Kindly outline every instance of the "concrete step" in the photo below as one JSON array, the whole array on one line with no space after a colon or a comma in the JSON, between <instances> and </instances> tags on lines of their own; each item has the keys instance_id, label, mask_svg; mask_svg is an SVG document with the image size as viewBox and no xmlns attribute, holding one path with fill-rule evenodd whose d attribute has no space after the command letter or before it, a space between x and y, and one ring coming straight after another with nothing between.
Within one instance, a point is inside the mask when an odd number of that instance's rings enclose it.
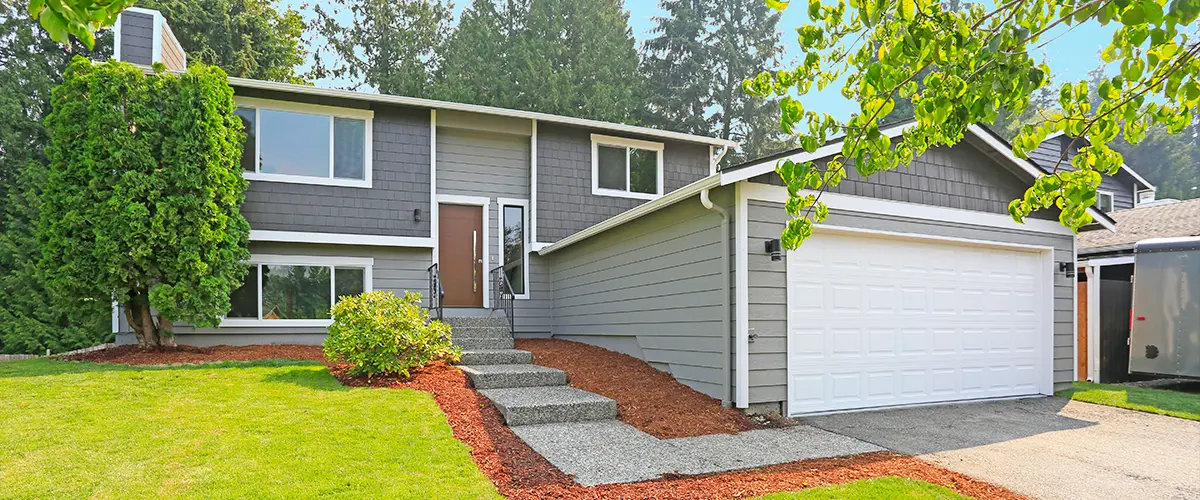
<instances>
[{"instance_id":1,"label":"concrete step","mask_svg":"<svg viewBox=\"0 0 1200 500\"><path fill-rule=\"evenodd\" d=\"M455 338L452 334L452 343L460 347L464 350L492 350L511 349L515 346L512 337L492 338Z\"/></svg>"},{"instance_id":2,"label":"concrete step","mask_svg":"<svg viewBox=\"0 0 1200 500\"><path fill-rule=\"evenodd\" d=\"M614 400L592 393L567 386L550 386L480 390L479 392L492 401L497 407L509 426L549 423L591 421L617 418L617 406Z\"/></svg>"},{"instance_id":3,"label":"concrete step","mask_svg":"<svg viewBox=\"0 0 1200 500\"><path fill-rule=\"evenodd\" d=\"M455 329L460 328L488 327L508 328L508 322L502 313L497 313L499 316L448 316L444 317L443 321Z\"/></svg>"},{"instance_id":4,"label":"concrete step","mask_svg":"<svg viewBox=\"0 0 1200 500\"><path fill-rule=\"evenodd\" d=\"M463 351L461 361L457 364L464 365L493 365L526 364L532 363L533 356L531 352L527 351L512 349L496 349L494 350L469 350Z\"/></svg>"},{"instance_id":5,"label":"concrete step","mask_svg":"<svg viewBox=\"0 0 1200 500\"><path fill-rule=\"evenodd\" d=\"M503 327L453 327L451 333L452 337L463 338L500 338L504 337L511 338L511 334L507 326Z\"/></svg>"},{"instance_id":6,"label":"concrete step","mask_svg":"<svg viewBox=\"0 0 1200 500\"><path fill-rule=\"evenodd\" d=\"M509 364L507 365L462 365L458 366L471 378L473 384L476 389L490 389L553 386L567 385L567 376L564 371L531 364Z\"/></svg>"}]
</instances>

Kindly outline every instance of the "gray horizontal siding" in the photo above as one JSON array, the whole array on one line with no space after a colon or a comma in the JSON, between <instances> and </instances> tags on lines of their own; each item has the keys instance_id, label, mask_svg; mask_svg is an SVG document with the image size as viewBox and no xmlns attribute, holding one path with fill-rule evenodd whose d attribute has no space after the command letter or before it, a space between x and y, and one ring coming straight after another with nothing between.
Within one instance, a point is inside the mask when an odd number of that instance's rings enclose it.
<instances>
[{"instance_id":1,"label":"gray horizontal siding","mask_svg":"<svg viewBox=\"0 0 1200 500\"><path fill-rule=\"evenodd\" d=\"M552 243L648 201L646 200L592 195L591 130L552 124L538 124L538 215L538 241L545 243ZM709 175L708 146L703 145L666 141L663 150L664 194ZM633 136L629 138L663 142L657 139Z\"/></svg>"},{"instance_id":2,"label":"gray horizontal siding","mask_svg":"<svg viewBox=\"0 0 1200 500\"><path fill-rule=\"evenodd\" d=\"M877 173L864 178L848 163L846 167L847 177L832 192L880 199L1002 214L1008 214L1007 205L1012 200L1023 197L1028 184L975 147L965 143L955 147L933 147L915 159L909 166ZM784 185L778 175L773 172L754 178L753 182ZM826 160L815 162L823 167Z\"/></svg>"},{"instance_id":3,"label":"gray horizontal siding","mask_svg":"<svg viewBox=\"0 0 1200 500\"><path fill-rule=\"evenodd\" d=\"M437 137L437 181L439 194L449 194L487 197L493 199L499 197L529 199L530 187L530 141L528 137L504 134L439 127Z\"/></svg>"},{"instance_id":4,"label":"gray horizontal siding","mask_svg":"<svg viewBox=\"0 0 1200 500\"><path fill-rule=\"evenodd\" d=\"M121 60L136 64L149 65L153 63L153 16L142 13L125 11L121 15L120 38L119 42L121 49Z\"/></svg>"},{"instance_id":5,"label":"gray horizontal siding","mask_svg":"<svg viewBox=\"0 0 1200 500\"><path fill-rule=\"evenodd\" d=\"M759 338L750 345L750 403L787 401L786 371L787 306L786 301L786 261L772 262L764 250L764 240L780 237L788 217L781 204L751 200L748 205L749 283L749 326ZM1072 261L1073 238L1068 236L940 222L832 210L825 224L835 226L1053 247L1055 262ZM1054 380L1056 389L1065 388L1073 379L1073 321L1072 280L1056 273L1054 280L1055 309L1054 314Z\"/></svg>"},{"instance_id":6,"label":"gray horizontal siding","mask_svg":"<svg viewBox=\"0 0 1200 500\"><path fill-rule=\"evenodd\" d=\"M372 270L372 285L375 290L392 291L401 297L407 290L427 295L427 269L431 262L430 249L279 243L252 243L249 248L253 254L356 257L369 257L374 259ZM182 325L176 328L177 341L181 344L206 346L223 344L236 345L297 343L302 344L320 344L324 339L327 330L322 327L237 327L203 328ZM122 320L121 331L129 331L127 324Z\"/></svg>"},{"instance_id":7,"label":"gray horizontal siding","mask_svg":"<svg viewBox=\"0 0 1200 500\"><path fill-rule=\"evenodd\" d=\"M1070 161L1076 154L1080 145L1071 146L1071 139L1065 136L1061 136L1043 142L1039 147L1029 153L1029 158L1050 171L1056 167L1069 171L1075 170ZM1120 172L1115 176L1104 175L1099 189L1114 192L1114 210L1121 210L1134 208L1134 179L1124 172ZM1064 150L1068 151L1064 156Z\"/></svg>"},{"instance_id":8,"label":"gray horizontal siding","mask_svg":"<svg viewBox=\"0 0 1200 500\"><path fill-rule=\"evenodd\" d=\"M549 335L552 329L553 317L553 299L554 291L550 271L549 259L532 252L529 258L529 288L530 292L527 299L519 299L514 302L514 335L518 337L544 337Z\"/></svg>"},{"instance_id":9,"label":"gray horizontal siding","mask_svg":"<svg viewBox=\"0 0 1200 500\"><path fill-rule=\"evenodd\" d=\"M549 255L554 292L553 336L594 344L638 357L665 371L696 390L717 398L723 397L724 364L721 357L728 333L723 330L720 219L718 215L705 209L696 199L690 199Z\"/></svg>"},{"instance_id":10,"label":"gray horizontal siding","mask_svg":"<svg viewBox=\"0 0 1200 500\"><path fill-rule=\"evenodd\" d=\"M251 180L242 211L253 229L414 237L428 237L430 233L430 139L429 110L380 105L375 107L372 128L372 188L363 188L299 184ZM340 100L303 98L291 95L238 89L237 94L252 97L348 107L364 107L359 103L351 103ZM414 209L423 211L419 222L414 220Z\"/></svg>"}]
</instances>

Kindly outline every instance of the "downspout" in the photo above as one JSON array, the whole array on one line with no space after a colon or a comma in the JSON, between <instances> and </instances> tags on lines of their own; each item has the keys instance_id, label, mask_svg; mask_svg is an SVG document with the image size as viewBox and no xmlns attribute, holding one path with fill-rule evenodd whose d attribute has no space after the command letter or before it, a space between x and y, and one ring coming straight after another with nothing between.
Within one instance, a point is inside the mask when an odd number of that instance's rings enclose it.
<instances>
[{"instance_id":1,"label":"downspout","mask_svg":"<svg viewBox=\"0 0 1200 500\"><path fill-rule=\"evenodd\" d=\"M732 406L731 369L731 348L732 336L730 314L731 305L730 300L730 274L729 257L730 253L729 232L729 219L728 212L711 201L708 188L700 192L699 198L704 207L715 212L721 216L720 235L722 246L721 254L722 298L722 330L724 334L724 340L722 344L722 383L723 395L721 403L724 408ZM721 153L722 157L725 151Z\"/></svg>"}]
</instances>

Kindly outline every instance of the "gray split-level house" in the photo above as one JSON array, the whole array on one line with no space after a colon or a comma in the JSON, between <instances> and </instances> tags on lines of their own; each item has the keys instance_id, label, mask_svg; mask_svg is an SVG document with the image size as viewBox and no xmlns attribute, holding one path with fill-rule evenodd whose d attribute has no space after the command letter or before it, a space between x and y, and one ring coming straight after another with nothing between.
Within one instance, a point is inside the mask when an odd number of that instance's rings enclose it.
<instances>
[{"instance_id":1,"label":"gray split-level house","mask_svg":"<svg viewBox=\"0 0 1200 500\"><path fill-rule=\"evenodd\" d=\"M1047 213L1019 225L1006 214L1006 202L1019 196L1047 166L1012 156L1010 146L983 127L973 127L959 146L932 149L907 168L863 179L853 175L825 197L831 216L798 251L770 253L784 227L786 191L772 171L780 158L821 160L841 149L832 143L811 154L797 151L717 170L730 141L653 129L492 107L230 78L248 132L243 166L250 183L243 211L249 221L253 270L233 299L233 309L218 329L177 328L178 342L186 344L320 343L329 323L327 306L336 296L370 289L427 293L436 269L444 288L444 315L471 314L499 304L492 287L501 272L513 288L513 333L518 337L552 337L597 345L640 358L694 389L740 408L793 415L899 405L1047 394L1075 379L1073 267L1076 237ZM117 57L141 65L165 59L171 37L160 14L135 9L121 16ZM1111 228L1111 218L1094 209L1099 224ZM903 126L884 131L898 137Z\"/></svg>"}]
</instances>

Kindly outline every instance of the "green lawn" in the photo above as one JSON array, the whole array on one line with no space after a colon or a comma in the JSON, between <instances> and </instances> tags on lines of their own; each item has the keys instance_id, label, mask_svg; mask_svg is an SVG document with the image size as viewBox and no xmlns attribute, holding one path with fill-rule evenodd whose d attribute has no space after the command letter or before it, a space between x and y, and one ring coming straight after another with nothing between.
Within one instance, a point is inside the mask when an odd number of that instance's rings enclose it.
<instances>
[{"instance_id":1,"label":"green lawn","mask_svg":"<svg viewBox=\"0 0 1200 500\"><path fill-rule=\"evenodd\" d=\"M862 480L840 485L815 488L796 492L778 493L759 497L755 500L816 500L853 498L863 500L914 499L955 500L968 498L941 486L917 480L894 477L883 477L874 479Z\"/></svg>"},{"instance_id":2,"label":"green lawn","mask_svg":"<svg viewBox=\"0 0 1200 500\"><path fill-rule=\"evenodd\" d=\"M1200 420L1200 395L1166 390L1084 382L1075 382L1072 388L1057 392L1058 396L1075 400L1148 412L1195 420Z\"/></svg>"},{"instance_id":3,"label":"green lawn","mask_svg":"<svg viewBox=\"0 0 1200 500\"><path fill-rule=\"evenodd\" d=\"M0 498L331 498L499 498L493 486L474 464L465 445L454 439L444 416L428 393L412 390L345 388L322 365L310 362L280 361L152 368L39 360L0 363Z\"/></svg>"}]
</instances>

